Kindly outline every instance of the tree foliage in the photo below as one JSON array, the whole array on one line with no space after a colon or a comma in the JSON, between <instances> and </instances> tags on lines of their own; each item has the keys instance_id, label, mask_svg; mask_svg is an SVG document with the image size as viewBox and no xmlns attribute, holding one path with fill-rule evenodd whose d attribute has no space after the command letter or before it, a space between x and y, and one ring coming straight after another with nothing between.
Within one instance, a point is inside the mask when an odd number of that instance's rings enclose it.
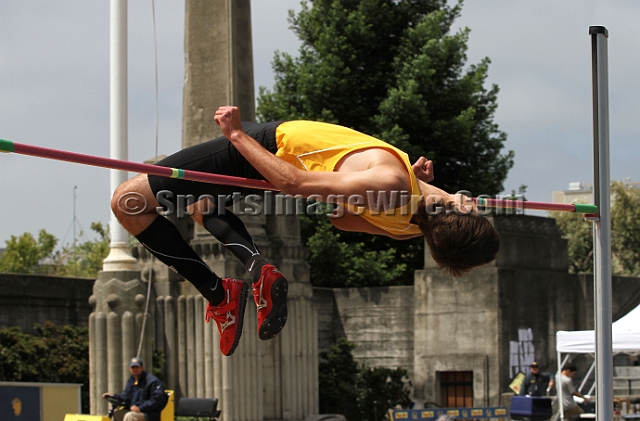
<instances>
[{"instance_id":1,"label":"tree foliage","mask_svg":"<svg viewBox=\"0 0 640 421\"><path fill-rule=\"evenodd\" d=\"M640 275L640 189L628 187L619 182L614 182L611 187L612 199L611 214L613 273L617 275L636 276ZM585 222L582 214L554 212L550 215L555 218L564 236L568 241L570 271L574 273L593 273L593 228L591 223Z\"/></svg>"},{"instance_id":2,"label":"tree foliage","mask_svg":"<svg viewBox=\"0 0 640 421\"><path fill-rule=\"evenodd\" d=\"M311 281L315 286L326 287L355 287L364 285L373 286L393 285L398 283L406 269L407 265L396 260L396 250L392 248L385 250L378 250L368 249L363 242L353 242L347 243L342 241L342 233L334 229L326 216L320 216L314 231L308 238L307 245L311 251L308 262L311 267L322 269L311 271Z\"/></svg>"},{"instance_id":3,"label":"tree foliage","mask_svg":"<svg viewBox=\"0 0 640 421\"><path fill-rule=\"evenodd\" d=\"M513 152L501 153L506 136L492 120L497 106L498 87L485 88L489 59L484 59L478 64L466 66L466 53L469 30L463 29L451 34L451 26L461 12L461 2L451 7L443 0L316 0L303 3L299 14L290 13L291 27L302 42L297 58L285 53L276 53L273 63L275 82L272 91L261 86L257 112L260 120L308 119L340 124L380 138L407 152L413 161L423 155L433 160L436 173L435 185L449 191L465 189L477 194L495 195L501 191L508 171L513 166ZM344 232L337 241L361 249L354 254L360 256L369 251L379 253L394 250L394 259L406 265L402 273L387 276L388 284L412 284L414 270L423 266L423 239L398 242L387 238ZM309 239L316 230L326 232L323 220L311 217L305 239ZM331 264L328 256L319 267L312 267L313 272ZM323 274L315 274L314 279L321 279Z\"/></svg>"},{"instance_id":4,"label":"tree foliage","mask_svg":"<svg viewBox=\"0 0 640 421\"><path fill-rule=\"evenodd\" d=\"M572 273L591 273L593 269L593 231L592 224L585 221L583 214L567 212L551 212L550 216L555 218L564 238L568 240L568 249L569 271Z\"/></svg>"},{"instance_id":5,"label":"tree foliage","mask_svg":"<svg viewBox=\"0 0 640 421\"><path fill-rule=\"evenodd\" d=\"M612 226L612 251L614 258L614 269L617 274L632 276L636 276L640 275L640 189L634 188L627 188L620 181L612 184L611 192L615 200L611 210Z\"/></svg>"},{"instance_id":6,"label":"tree foliage","mask_svg":"<svg viewBox=\"0 0 640 421\"><path fill-rule=\"evenodd\" d=\"M351 353L355 346L344 338L340 338L336 343L332 344L329 351L320 353L321 360L319 364L319 405L320 413L336 413L344 415L349 420L354 420L359 417L356 404L357 400L356 384L357 380L358 365Z\"/></svg>"},{"instance_id":7,"label":"tree foliage","mask_svg":"<svg viewBox=\"0 0 640 421\"><path fill-rule=\"evenodd\" d=\"M422 155L433 159L437 173L435 184L447 190L456 191L463 188L479 194L496 194L502 190L502 184L513 163L513 153L501 154L506 135L492 121L497 105L497 86L485 89L489 60L485 59L465 70L469 28L450 35L450 27L461 12L461 3L449 8L445 1L341 0L315 0L310 6L306 1L297 17L290 12L291 27L302 42L298 58L285 53L276 53L273 64L276 80L272 92L262 87L258 101L258 115L262 120L307 119L336 123L379 137L407 152L413 161Z\"/></svg>"},{"instance_id":8,"label":"tree foliage","mask_svg":"<svg viewBox=\"0 0 640 421\"><path fill-rule=\"evenodd\" d=\"M57 243L57 239L52 235L43 230L40 230L37 241L31 233L25 233L19 237L12 235L10 239L6 241L6 248L0 259L0 272L23 273L46 273L46 266L41 262L46 258L50 258Z\"/></svg>"},{"instance_id":9,"label":"tree foliage","mask_svg":"<svg viewBox=\"0 0 640 421\"><path fill-rule=\"evenodd\" d=\"M403 408L408 408L411 403L410 394L408 387L409 383L407 379L408 374L407 370L400 368L394 370L383 367L369 367L363 366L358 374L357 391L358 389L358 405L360 409L361 419L366 420L380 421L384 419L389 409L392 409L399 405Z\"/></svg>"},{"instance_id":10,"label":"tree foliage","mask_svg":"<svg viewBox=\"0 0 640 421\"><path fill-rule=\"evenodd\" d=\"M50 322L35 326L36 334L32 335L21 332L19 328L15 327L0 329L0 381L42 382L55 383L75 383L82 384L82 403L84 411L88 412L88 373L89 369L88 340L88 328L65 326L59 327Z\"/></svg>"},{"instance_id":11,"label":"tree foliage","mask_svg":"<svg viewBox=\"0 0 640 421\"><path fill-rule=\"evenodd\" d=\"M85 277L96 277L98 272L102 267L102 262L109 252L109 235L100 222L91 224L91 229L99 235L99 239L78 244L67 245L58 251L54 251L58 241L55 237L44 230L40 231L37 241L31 233L24 233L20 237L12 236L6 243L6 249L0 258L0 273L7 273L44 274L60 276Z\"/></svg>"},{"instance_id":12,"label":"tree foliage","mask_svg":"<svg viewBox=\"0 0 640 421\"><path fill-rule=\"evenodd\" d=\"M340 338L331 346L329 351L320 353L321 362L319 367L320 413L338 413L344 415L349 420L363 420L380 421L384 419L387 410L399 405L405 408L410 404L407 376L407 371L401 368L393 369L381 367L370 368L365 364L358 364L354 359L352 353L356 346L345 338Z\"/></svg>"},{"instance_id":13,"label":"tree foliage","mask_svg":"<svg viewBox=\"0 0 640 421\"><path fill-rule=\"evenodd\" d=\"M9 327L11 328L0 329L0 380L5 381L18 381L29 382L38 381L42 371L42 362L45 358L47 353L46 347L42 340L21 332L20 328L16 327Z\"/></svg>"},{"instance_id":14,"label":"tree foliage","mask_svg":"<svg viewBox=\"0 0 640 421\"><path fill-rule=\"evenodd\" d=\"M90 225L91 230L98 234L98 239L77 244L65 247L56 257L56 274L60 276L87 277L96 277L98 273L102 268L103 261L107 256L109 252L109 245L110 239L107 231L100 222L95 222Z\"/></svg>"}]
</instances>

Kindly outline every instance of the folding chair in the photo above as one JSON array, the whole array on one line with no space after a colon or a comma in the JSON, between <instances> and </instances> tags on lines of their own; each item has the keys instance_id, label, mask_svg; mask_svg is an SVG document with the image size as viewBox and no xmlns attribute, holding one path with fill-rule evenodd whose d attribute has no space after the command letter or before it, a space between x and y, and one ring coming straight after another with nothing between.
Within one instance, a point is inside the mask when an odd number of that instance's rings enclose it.
<instances>
[{"instance_id":1,"label":"folding chair","mask_svg":"<svg viewBox=\"0 0 640 421\"><path fill-rule=\"evenodd\" d=\"M175 414L176 416L185 417L191 417L197 419L195 420L204 419L210 421L217 420L221 413L221 411L217 409L218 402L218 398L181 398L178 405L178 409Z\"/></svg>"}]
</instances>

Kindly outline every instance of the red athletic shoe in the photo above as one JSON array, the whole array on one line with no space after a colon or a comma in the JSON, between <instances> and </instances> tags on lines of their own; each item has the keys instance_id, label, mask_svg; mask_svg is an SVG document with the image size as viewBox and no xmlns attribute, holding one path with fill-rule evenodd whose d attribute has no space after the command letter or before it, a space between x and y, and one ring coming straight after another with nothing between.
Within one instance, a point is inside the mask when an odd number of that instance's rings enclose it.
<instances>
[{"instance_id":1,"label":"red athletic shoe","mask_svg":"<svg viewBox=\"0 0 640 421\"><path fill-rule=\"evenodd\" d=\"M238 345L242 332L244 315L248 293L248 286L245 282L229 278L222 279L222 286L225 292L225 298L218 306L213 306L208 302L205 314L205 321L208 323L212 318L216 322L220 335L220 349L223 355L228 356L232 355Z\"/></svg>"},{"instance_id":2,"label":"red athletic shoe","mask_svg":"<svg viewBox=\"0 0 640 421\"><path fill-rule=\"evenodd\" d=\"M253 285L254 300L257 306L258 312L258 327L259 339L266 340L273 338L282 330L286 323L287 319L287 305L288 283L283 274L274 265L268 264L262 267L261 272L260 280Z\"/></svg>"}]
</instances>

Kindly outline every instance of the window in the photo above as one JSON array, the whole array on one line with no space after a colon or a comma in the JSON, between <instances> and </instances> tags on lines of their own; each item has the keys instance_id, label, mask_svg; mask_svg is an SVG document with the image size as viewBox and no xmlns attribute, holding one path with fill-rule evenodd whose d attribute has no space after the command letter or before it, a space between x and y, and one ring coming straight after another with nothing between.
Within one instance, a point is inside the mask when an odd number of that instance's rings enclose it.
<instances>
[{"instance_id":1,"label":"window","mask_svg":"<svg viewBox=\"0 0 640 421\"><path fill-rule=\"evenodd\" d=\"M449 371L447 372L439 372L440 384L440 395L441 406L446 407L473 407L473 371Z\"/></svg>"}]
</instances>

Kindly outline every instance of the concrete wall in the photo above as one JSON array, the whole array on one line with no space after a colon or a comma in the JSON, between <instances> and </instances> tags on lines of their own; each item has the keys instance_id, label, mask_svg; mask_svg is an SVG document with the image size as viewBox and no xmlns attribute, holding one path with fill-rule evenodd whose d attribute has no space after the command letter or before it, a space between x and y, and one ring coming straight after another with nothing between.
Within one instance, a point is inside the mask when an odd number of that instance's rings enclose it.
<instances>
[{"instance_id":1,"label":"concrete wall","mask_svg":"<svg viewBox=\"0 0 640 421\"><path fill-rule=\"evenodd\" d=\"M410 372L416 401L439 402L438 373L444 371L474 371L474 405L497 405L501 393L509 390L509 341L518 341L518 328L532 329L536 359L545 370L556 370L555 335L556 330L593 329L593 278L589 275L567 274L566 241L561 239L554 220L528 216L505 216L492 219L502 236L502 250L496 262L455 280L437 270L427 253L425 269L416 272L415 285L400 287L335 289L313 288L313 296L318 312L318 351L325 351L338 337L345 337L356 344L354 358L371 366L402 367ZM91 308L87 301L92 292L93 280L32 275L0 274L0 327L19 326L25 331L31 331L34 324L50 320L57 324L71 324L86 326ZM304 252L287 233L288 222L279 229L280 246L265 246L267 251L278 252L280 262L293 279L304 278L309 274L302 263ZM613 277L613 320L620 318L640 302L640 278ZM227 275L242 276L232 259L225 268ZM291 224L290 232L297 231ZM218 269L214 261L208 262ZM272 350L277 356L281 351Z\"/></svg>"},{"instance_id":2,"label":"concrete wall","mask_svg":"<svg viewBox=\"0 0 640 421\"><path fill-rule=\"evenodd\" d=\"M498 377L501 358L498 347L499 314L497 280L498 271L491 267L483 267L470 274L456 279L434 269L427 269L416 272L415 283L416 308L415 316L414 395L416 401L440 402L438 373L444 371L473 371L473 383L474 405L496 405L499 388Z\"/></svg>"},{"instance_id":3,"label":"concrete wall","mask_svg":"<svg viewBox=\"0 0 640 421\"><path fill-rule=\"evenodd\" d=\"M495 262L456 279L439 271L427 251L424 270L416 271L414 287L365 288L361 289L314 289L314 297L319 304L319 351L326 350L336 338L345 337L357 346L353 353L355 358L372 366L403 367L409 371L414 389L413 399L417 402L429 401L439 403L439 371L473 371L474 405L499 405L501 393L509 391L510 375L510 341L518 341L518 329L531 329L536 359L544 370L554 371L556 367L555 336L557 330L581 330L593 328L593 278L589 275L568 274L567 241L562 239L554 219L531 216L497 216L491 219L501 235L501 251ZM640 304L640 278L614 277L612 281L614 321Z\"/></svg>"},{"instance_id":4,"label":"concrete wall","mask_svg":"<svg viewBox=\"0 0 640 421\"><path fill-rule=\"evenodd\" d=\"M380 366L392 368L401 367L407 369L412 374L414 338L413 314L414 304L414 288L410 286L404 287L356 288L335 289L314 288L314 296L318 304L318 318L319 322L318 335L319 351L326 351L337 338L345 337L358 345L353 354L356 359L371 366Z\"/></svg>"},{"instance_id":5,"label":"concrete wall","mask_svg":"<svg viewBox=\"0 0 640 421\"><path fill-rule=\"evenodd\" d=\"M23 332L34 333L33 326L50 320L57 325L64 325L87 326L91 307L88 302L88 298L91 297L94 279L60 277L41 275L1 273L0 278L0 328L19 326Z\"/></svg>"}]
</instances>

